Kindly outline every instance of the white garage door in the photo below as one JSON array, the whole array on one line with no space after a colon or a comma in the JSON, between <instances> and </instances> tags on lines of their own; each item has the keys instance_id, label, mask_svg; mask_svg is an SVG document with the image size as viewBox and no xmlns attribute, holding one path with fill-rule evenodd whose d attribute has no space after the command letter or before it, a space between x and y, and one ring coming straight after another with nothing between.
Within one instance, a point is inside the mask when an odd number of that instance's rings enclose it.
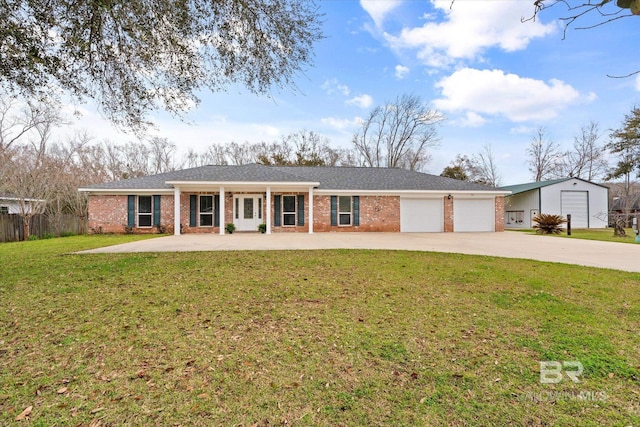
<instances>
[{"instance_id":1,"label":"white garage door","mask_svg":"<svg viewBox=\"0 0 640 427\"><path fill-rule=\"evenodd\" d=\"M588 228L589 224L588 211L588 191L561 191L561 214L566 220L567 214L571 214L571 224L572 228Z\"/></svg>"},{"instance_id":2,"label":"white garage door","mask_svg":"<svg viewBox=\"0 0 640 427\"><path fill-rule=\"evenodd\" d=\"M443 199L406 199L402 198L400 201L401 225L401 232L441 232L444 230L443 209Z\"/></svg>"},{"instance_id":3,"label":"white garage door","mask_svg":"<svg viewBox=\"0 0 640 427\"><path fill-rule=\"evenodd\" d=\"M495 231L495 204L494 199L462 199L454 198L454 232L474 232Z\"/></svg>"}]
</instances>

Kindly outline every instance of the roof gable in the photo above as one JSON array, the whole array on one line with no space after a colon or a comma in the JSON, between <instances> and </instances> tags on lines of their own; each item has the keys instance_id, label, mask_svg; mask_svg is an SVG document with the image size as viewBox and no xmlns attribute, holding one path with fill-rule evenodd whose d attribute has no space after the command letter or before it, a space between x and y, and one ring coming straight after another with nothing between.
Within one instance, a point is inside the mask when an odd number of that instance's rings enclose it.
<instances>
[{"instance_id":1,"label":"roof gable","mask_svg":"<svg viewBox=\"0 0 640 427\"><path fill-rule=\"evenodd\" d=\"M581 178L573 177L569 177L552 180L533 182L527 183L501 187L501 189L507 190L511 191L513 195L526 192L537 189L560 183L574 179L578 180L594 185L606 188L608 188L604 186Z\"/></svg>"}]
</instances>

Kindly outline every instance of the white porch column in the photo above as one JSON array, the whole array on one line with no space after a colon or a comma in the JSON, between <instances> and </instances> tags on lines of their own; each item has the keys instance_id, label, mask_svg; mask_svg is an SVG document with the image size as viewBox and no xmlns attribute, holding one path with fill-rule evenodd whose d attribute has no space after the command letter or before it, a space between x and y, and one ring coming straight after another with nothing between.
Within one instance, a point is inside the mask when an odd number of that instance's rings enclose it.
<instances>
[{"instance_id":1,"label":"white porch column","mask_svg":"<svg viewBox=\"0 0 640 427\"><path fill-rule=\"evenodd\" d=\"M271 216L272 218L271 211L271 187L267 187L266 190L266 234L271 234L271 223L272 221Z\"/></svg>"},{"instance_id":2,"label":"white porch column","mask_svg":"<svg viewBox=\"0 0 640 427\"><path fill-rule=\"evenodd\" d=\"M181 192L179 187L175 187L174 190L174 235L180 235L180 227L181 223L180 212L180 205Z\"/></svg>"},{"instance_id":3,"label":"white porch column","mask_svg":"<svg viewBox=\"0 0 640 427\"><path fill-rule=\"evenodd\" d=\"M309 234L313 234L313 219L314 215L313 204L313 187L310 187L309 190L309 210L308 208L309 214Z\"/></svg>"},{"instance_id":4,"label":"white porch column","mask_svg":"<svg viewBox=\"0 0 640 427\"><path fill-rule=\"evenodd\" d=\"M225 192L224 187L220 187L219 191L220 193L220 201L219 205L220 213L219 211L220 218L219 223L220 221L220 229L219 234L224 236L225 232L225 225L226 227L225 218Z\"/></svg>"}]
</instances>

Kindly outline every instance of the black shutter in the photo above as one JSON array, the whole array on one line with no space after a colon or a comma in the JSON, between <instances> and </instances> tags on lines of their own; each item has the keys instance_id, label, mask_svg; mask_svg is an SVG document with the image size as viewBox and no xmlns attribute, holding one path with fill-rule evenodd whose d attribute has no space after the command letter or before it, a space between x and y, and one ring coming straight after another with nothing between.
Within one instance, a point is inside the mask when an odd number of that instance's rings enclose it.
<instances>
[{"instance_id":1,"label":"black shutter","mask_svg":"<svg viewBox=\"0 0 640 427\"><path fill-rule=\"evenodd\" d=\"M214 226L219 228L220 224L220 195L214 195Z\"/></svg>"},{"instance_id":2,"label":"black shutter","mask_svg":"<svg viewBox=\"0 0 640 427\"><path fill-rule=\"evenodd\" d=\"M161 218L161 196L159 195L154 195L153 198L153 226L160 226Z\"/></svg>"},{"instance_id":3,"label":"black shutter","mask_svg":"<svg viewBox=\"0 0 640 427\"><path fill-rule=\"evenodd\" d=\"M135 212L136 196L134 195L129 195L128 198L128 217L127 224L129 228L134 228L136 223L135 218Z\"/></svg>"},{"instance_id":4,"label":"black shutter","mask_svg":"<svg viewBox=\"0 0 640 427\"><path fill-rule=\"evenodd\" d=\"M274 195L274 226L280 226L281 224L281 195Z\"/></svg>"},{"instance_id":5,"label":"black shutter","mask_svg":"<svg viewBox=\"0 0 640 427\"><path fill-rule=\"evenodd\" d=\"M355 226L359 226L359 215L360 211L359 202L359 196L353 196L353 225Z\"/></svg>"},{"instance_id":6,"label":"black shutter","mask_svg":"<svg viewBox=\"0 0 640 427\"><path fill-rule=\"evenodd\" d=\"M190 207L189 226L192 227L196 227L197 221L197 195L190 195Z\"/></svg>"},{"instance_id":7,"label":"black shutter","mask_svg":"<svg viewBox=\"0 0 640 427\"><path fill-rule=\"evenodd\" d=\"M331 226L336 226L338 225L337 214L337 196L331 196L331 222Z\"/></svg>"},{"instance_id":8,"label":"black shutter","mask_svg":"<svg viewBox=\"0 0 640 427\"><path fill-rule=\"evenodd\" d=\"M304 195L298 195L297 197L298 211L298 226L304 226L304 218L305 214L304 207Z\"/></svg>"}]
</instances>

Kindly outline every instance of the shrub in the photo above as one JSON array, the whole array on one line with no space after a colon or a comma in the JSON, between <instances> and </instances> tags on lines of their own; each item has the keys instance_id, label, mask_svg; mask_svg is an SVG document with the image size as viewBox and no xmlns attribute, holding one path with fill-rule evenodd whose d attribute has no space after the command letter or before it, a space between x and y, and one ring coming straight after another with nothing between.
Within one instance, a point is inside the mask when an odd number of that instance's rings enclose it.
<instances>
[{"instance_id":1,"label":"shrub","mask_svg":"<svg viewBox=\"0 0 640 427\"><path fill-rule=\"evenodd\" d=\"M227 225L226 223L225 229L227 233L232 234L235 230L236 228L234 224L232 223L228 223Z\"/></svg>"},{"instance_id":2,"label":"shrub","mask_svg":"<svg viewBox=\"0 0 640 427\"><path fill-rule=\"evenodd\" d=\"M266 224L264 223L258 225L258 231L263 234L266 233Z\"/></svg>"},{"instance_id":3,"label":"shrub","mask_svg":"<svg viewBox=\"0 0 640 427\"><path fill-rule=\"evenodd\" d=\"M541 213L532 218L535 223L533 227L537 233L542 234L559 234L563 231L562 224L567 222L561 215L545 214Z\"/></svg>"},{"instance_id":4,"label":"shrub","mask_svg":"<svg viewBox=\"0 0 640 427\"><path fill-rule=\"evenodd\" d=\"M34 234L30 234L28 240L30 241L34 241L39 240L39 237L38 236Z\"/></svg>"}]
</instances>

